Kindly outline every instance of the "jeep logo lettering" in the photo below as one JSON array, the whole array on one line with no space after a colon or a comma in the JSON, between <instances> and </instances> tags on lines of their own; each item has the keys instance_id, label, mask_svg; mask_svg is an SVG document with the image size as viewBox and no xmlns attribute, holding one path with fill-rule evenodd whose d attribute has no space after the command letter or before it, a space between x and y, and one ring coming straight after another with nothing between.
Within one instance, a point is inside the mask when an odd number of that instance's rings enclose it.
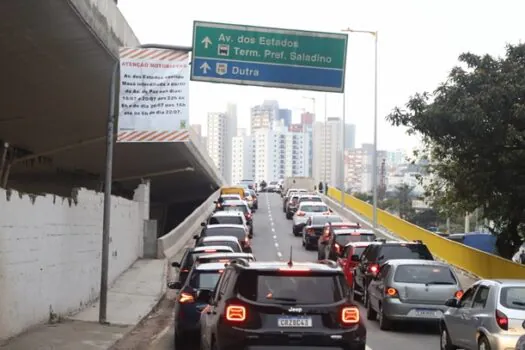
<instances>
[{"instance_id":1,"label":"jeep logo lettering","mask_svg":"<svg viewBox=\"0 0 525 350\"><path fill-rule=\"evenodd\" d=\"M302 312L302 308L290 307L288 310L288 312L294 312L298 313Z\"/></svg>"}]
</instances>

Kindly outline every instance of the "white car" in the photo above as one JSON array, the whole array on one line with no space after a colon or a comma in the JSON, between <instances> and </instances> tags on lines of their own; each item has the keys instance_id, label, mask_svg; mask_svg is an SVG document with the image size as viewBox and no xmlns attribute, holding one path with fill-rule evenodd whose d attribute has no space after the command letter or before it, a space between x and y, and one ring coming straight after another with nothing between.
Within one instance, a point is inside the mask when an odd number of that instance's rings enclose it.
<instances>
[{"instance_id":1,"label":"white car","mask_svg":"<svg viewBox=\"0 0 525 350\"><path fill-rule=\"evenodd\" d=\"M330 208L324 203L320 202L302 202L293 216L293 222L292 233L296 236L300 236L303 229L307 222L309 217L312 216L322 214L330 215L332 212Z\"/></svg>"}]
</instances>

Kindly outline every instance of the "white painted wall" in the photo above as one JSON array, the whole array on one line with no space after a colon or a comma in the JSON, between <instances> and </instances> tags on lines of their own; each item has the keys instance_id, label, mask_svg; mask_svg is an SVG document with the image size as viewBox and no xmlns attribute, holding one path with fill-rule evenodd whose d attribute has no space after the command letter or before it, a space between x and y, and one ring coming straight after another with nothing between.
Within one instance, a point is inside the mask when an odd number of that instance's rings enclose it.
<instances>
[{"instance_id":1,"label":"white painted wall","mask_svg":"<svg viewBox=\"0 0 525 350\"><path fill-rule=\"evenodd\" d=\"M27 195L21 195L13 190L9 200L7 190L0 189L0 340L9 338L36 324L46 322L51 312L61 315L66 315L82 308L98 297L100 281L100 262L103 204L103 194L80 189L77 198L77 202L51 195L39 196L33 200ZM137 189L135 197L138 201L132 201L117 197L112 197L111 233L110 246L109 279L110 284L142 254L143 236L143 221L146 217L145 207L150 205L139 192L148 190L148 185L142 185Z\"/></svg>"}]
</instances>

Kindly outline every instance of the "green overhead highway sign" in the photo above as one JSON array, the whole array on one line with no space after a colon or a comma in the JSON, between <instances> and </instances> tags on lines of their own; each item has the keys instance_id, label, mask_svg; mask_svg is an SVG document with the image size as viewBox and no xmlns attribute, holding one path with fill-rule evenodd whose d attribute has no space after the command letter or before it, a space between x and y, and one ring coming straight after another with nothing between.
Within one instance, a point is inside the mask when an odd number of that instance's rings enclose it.
<instances>
[{"instance_id":1,"label":"green overhead highway sign","mask_svg":"<svg viewBox=\"0 0 525 350\"><path fill-rule=\"evenodd\" d=\"M347 34L314 32L227 24L195 21L194 26L192 64L192 80L225 83L336 92L343 92L346 60Z\"/></svg>"}]
</instances>

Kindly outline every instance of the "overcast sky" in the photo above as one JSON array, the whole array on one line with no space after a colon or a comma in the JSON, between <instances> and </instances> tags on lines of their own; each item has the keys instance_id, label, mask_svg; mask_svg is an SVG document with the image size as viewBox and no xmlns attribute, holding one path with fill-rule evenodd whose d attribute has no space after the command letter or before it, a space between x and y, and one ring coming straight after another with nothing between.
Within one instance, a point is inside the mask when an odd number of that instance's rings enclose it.
<instances>
[{"instance_id":1,"label":"overcast sky","mask_svg":"<svg viewBox=\"0 0 525 350\"><path fill-rule=\"evenodd\" d=\"M134 0L119 0L119 7L141 42L191 46L193 21L197 20L283 28L337 32L345 28L379 31L379 149L413 148L418 142L417 138L405 135L405 130L391 126L383 119L395 105L401 106L416 92L431 91L444 80L462 52L469 51L480 54L503 55L505 43L517 43L525 37L525 0L519 0L377 0L360 1L332 0L315 1L281 0L250 1L228 0L216 1ZM267 88L245 87L232 85L192 82L190 86L190 122L205 125L207 112L224 111L227 101L238 103L239 127L249 127L249 108L267 99L277 99L283 107L293 109L295 119L303 109L312 110L313 102L303 96L316 98L317 120L324 120L324 93ZM346 80L347 122L357 125L357 145L373 141L373 37L368 35L350 34L349 38ZM342 117L342 95L333 93L328 96L328 117Z\"/></svg>"}]
</instances>

